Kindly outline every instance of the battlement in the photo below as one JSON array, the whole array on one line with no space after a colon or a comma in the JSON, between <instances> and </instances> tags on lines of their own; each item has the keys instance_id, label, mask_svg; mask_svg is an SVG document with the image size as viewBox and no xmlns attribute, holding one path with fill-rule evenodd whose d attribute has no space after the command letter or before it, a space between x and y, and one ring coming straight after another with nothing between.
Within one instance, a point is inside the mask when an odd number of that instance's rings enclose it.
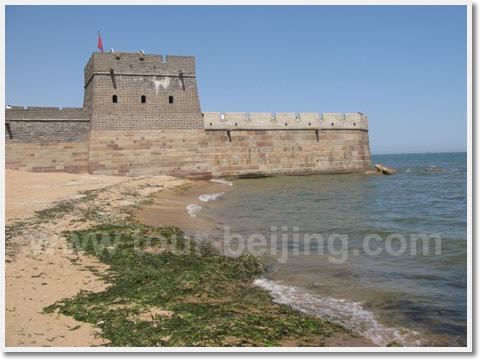
<instances>
[{"instance_id":1,"label":"battlement","mask_svg":"<svg viewBox=\"0 0 480 360\"><path fill-rule=\"evenodd\" d=\"M66 108L52 107L35 107L31 106L25 108L21 106L15 106L10 109L5 109L5 118L6 122L15 121L80 121L89 122L90 120L89 113L82 108L72 108L64 107Z\"/></svg>"},{"instance_id":2,"label":"battlement","mask_svg":"<svg viewBox=\"0 0 480 360\"><path fill-rule=\"evenodd\" d=\"M233 113L207 112L203 114L204 118L204 128L207 130L248 130L252 129L273 130L306 129L351 129L368 130L368 117L360 113L324 113L322 114L316 113Z\"/></svg>"},{"instance_id":3,"label":"battlement","mask_svg":"<svg viewBox=\"0 0 480 360\"><path fill-rule=\"evenodd\" d=\"M93 53L84 70L84 82L85 87L91 79L93 75L128 75L153 76L195 77L195 58L192 56L174 56L168 55L164 57L163 55L158 55L127 52L101 53Z\"/></svg>"}]
</instances>

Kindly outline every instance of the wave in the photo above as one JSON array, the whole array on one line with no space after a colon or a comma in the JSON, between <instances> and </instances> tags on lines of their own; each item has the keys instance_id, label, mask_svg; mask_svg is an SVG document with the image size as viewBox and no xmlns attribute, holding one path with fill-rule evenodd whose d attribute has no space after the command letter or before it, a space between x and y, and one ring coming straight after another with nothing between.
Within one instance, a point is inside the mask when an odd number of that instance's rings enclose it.
<instances>
[{"instance_id":1,"label":"wave","mask_svg":"<svg viewBox=\"0 0 480 360\"><path fill-rule=\"evenodd\" d=\"M385 346L392 342L396 342L406 346L421 346L420 334L418 332L401 328L391 328L381 325L377 320L375 315L370 311L362 307L360 302L355 302L348 300L329 297L322 297L309 294L306 290L298 287L284 285L278 282L261 278L254 281L254 285L258 286L268 291L277 303L288 305L297 310L307 313L315 315L340 324L349 329L357 332L369 339L378 346Z\"/></svg>"},{"instance_id":2,"label":"wave","mask_svg":"<svg viewBox=\"0 0 480 360\"><path fill-rule=\"evenodd\" d=\"M223 179L211 179L210 181L226 185L231 186L233 186L233 183Z\"/></svg>"},{"instance_id":3,"label":"wave","mask_svg":"<svg viewBox=\"0 0 480 360\"><path fill-rule=\"evenodd\" d=\"M196 204L189 204L186 208L188 213L190 216L191 217L196 217L197 212L201 210L202 208L202 207Z\"/></svg>"},{"instance_id":4,"label":"wave","mask_svg":"<svg viewBox=\"0 0 480 360\"><path fill-rule=\"evenodd\" d=\"M198 198L200 201L207 202L211 200L215 200L219 197L225 194L223 193L225 192L220 192L222 193L218 193L208 194L200 195Z\"/></svg>"},{"instance_id":5,"label":"wave","mask_svg":"<svg viewBox=\"0 0 480 360\"><path fill-rule=\"evenodd\" d=\"M400 168L399 170L400 172L404 171L406 173L412 173L437 172L463 172L467 171L467 167L461 167L451 168L447 167L443 168L436 166L430 166L428 167L416 167Z\"/></svg>"}]
</instances>

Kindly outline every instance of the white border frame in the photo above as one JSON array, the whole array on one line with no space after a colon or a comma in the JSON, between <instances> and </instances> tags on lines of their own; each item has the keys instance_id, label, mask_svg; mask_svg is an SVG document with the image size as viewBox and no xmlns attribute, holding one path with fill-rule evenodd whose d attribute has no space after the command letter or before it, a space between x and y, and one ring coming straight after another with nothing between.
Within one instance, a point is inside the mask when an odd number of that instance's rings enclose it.
<instances>
[{"instance_id":1,"label":"white border frame","mask_svg":"<svg viewBox=\"0 0 480 360\"><path fill-rule=\"evenodd\" d=\"M336 347L270 347L248 348L236 347L232 348L222 347L218 348L214 347L173 347L163 348L139 347L135 348L113 347L5 347L5 248L1 252L2 269L1 274L2 287L1 310L2 331L1 342L2 351L14 353L22 352L26 353L37 352L103 353L108 352L135 353L133 352L206 353L220 352L227 353L285 353L300 352L304 353L333 352L363 353L367 352L398 353L412 352L421 353L433 353L472 352L472 327L473 323L472 302L473 289L472 285L472 263L473 229L472 216L473 212L472 203L473 158L472 83L472 0L451 1L443 0L421 0L417 1L381 0L358 1L336 0L315 1L301 0L297 1L291 0L246 0L242 1L232 0L189 1L185 0L174 1L170 0L160 1L136 0L104 0L100 1L88 0L84 1L74 0L55 1L49 0L43 1L23 0L25 1L2 0L2 5L0 13L0 22L5 30L5 5L467 5L467 11L467 247L467 343L467 347ZM5 172L0 181L2 191L2 219L1 232L5 235ZM5 95L5 35L0 39L4 49L0 62L3 72L2 88ZM5 151L1 155L2 169L5 169ZM0 105L5 109L5 96L0 101ZM3 129L2 148L5 149L4 130ZM2 111L3 120L5 115Z\"/></svg>"}]
</instances>

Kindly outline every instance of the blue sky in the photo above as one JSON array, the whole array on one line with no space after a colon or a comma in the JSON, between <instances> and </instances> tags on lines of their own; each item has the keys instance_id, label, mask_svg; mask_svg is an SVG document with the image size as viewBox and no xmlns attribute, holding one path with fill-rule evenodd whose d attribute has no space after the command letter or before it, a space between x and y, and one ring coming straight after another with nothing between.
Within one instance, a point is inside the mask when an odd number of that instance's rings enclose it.
<instances>
[{"instance_id":1,"label":"blue sky","mask_svg":"<svg viewBox=\"0 0 480 360\"><path fill-rule=\"evenodd\" d=\"M467 151L467 6L47 6L6 6L6 96L5 101L15 105L81 107L83 99L83 69L92 52L97 51L97 30L101 31L105 52L112 48L118 51L136 51L143 49L148 53L196 56L197 76L202 111L245 112L362 112L368 114L372 153Z\"/></svg>"}]
</instances>

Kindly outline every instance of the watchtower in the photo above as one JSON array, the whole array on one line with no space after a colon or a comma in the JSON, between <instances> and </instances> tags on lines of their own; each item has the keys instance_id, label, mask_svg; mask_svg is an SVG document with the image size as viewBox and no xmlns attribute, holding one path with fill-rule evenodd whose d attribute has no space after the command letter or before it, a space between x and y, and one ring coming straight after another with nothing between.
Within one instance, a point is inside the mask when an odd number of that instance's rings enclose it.
<instances>
[{"instance_id":1,"label":"watchtower","mask_svg":"<svg viewBox=\"0 0 480 360\"><path fill-rule=\"evenodd\" d=\"M112 51L108 53L93 53L84 71L84 109L89 111L91 118L91 130L120 130L203 129L203 123L196 82L195 67L195 58L190 56L168 56L145 54L141 51L137 53Z\"/></svg>"}]
</instances>

